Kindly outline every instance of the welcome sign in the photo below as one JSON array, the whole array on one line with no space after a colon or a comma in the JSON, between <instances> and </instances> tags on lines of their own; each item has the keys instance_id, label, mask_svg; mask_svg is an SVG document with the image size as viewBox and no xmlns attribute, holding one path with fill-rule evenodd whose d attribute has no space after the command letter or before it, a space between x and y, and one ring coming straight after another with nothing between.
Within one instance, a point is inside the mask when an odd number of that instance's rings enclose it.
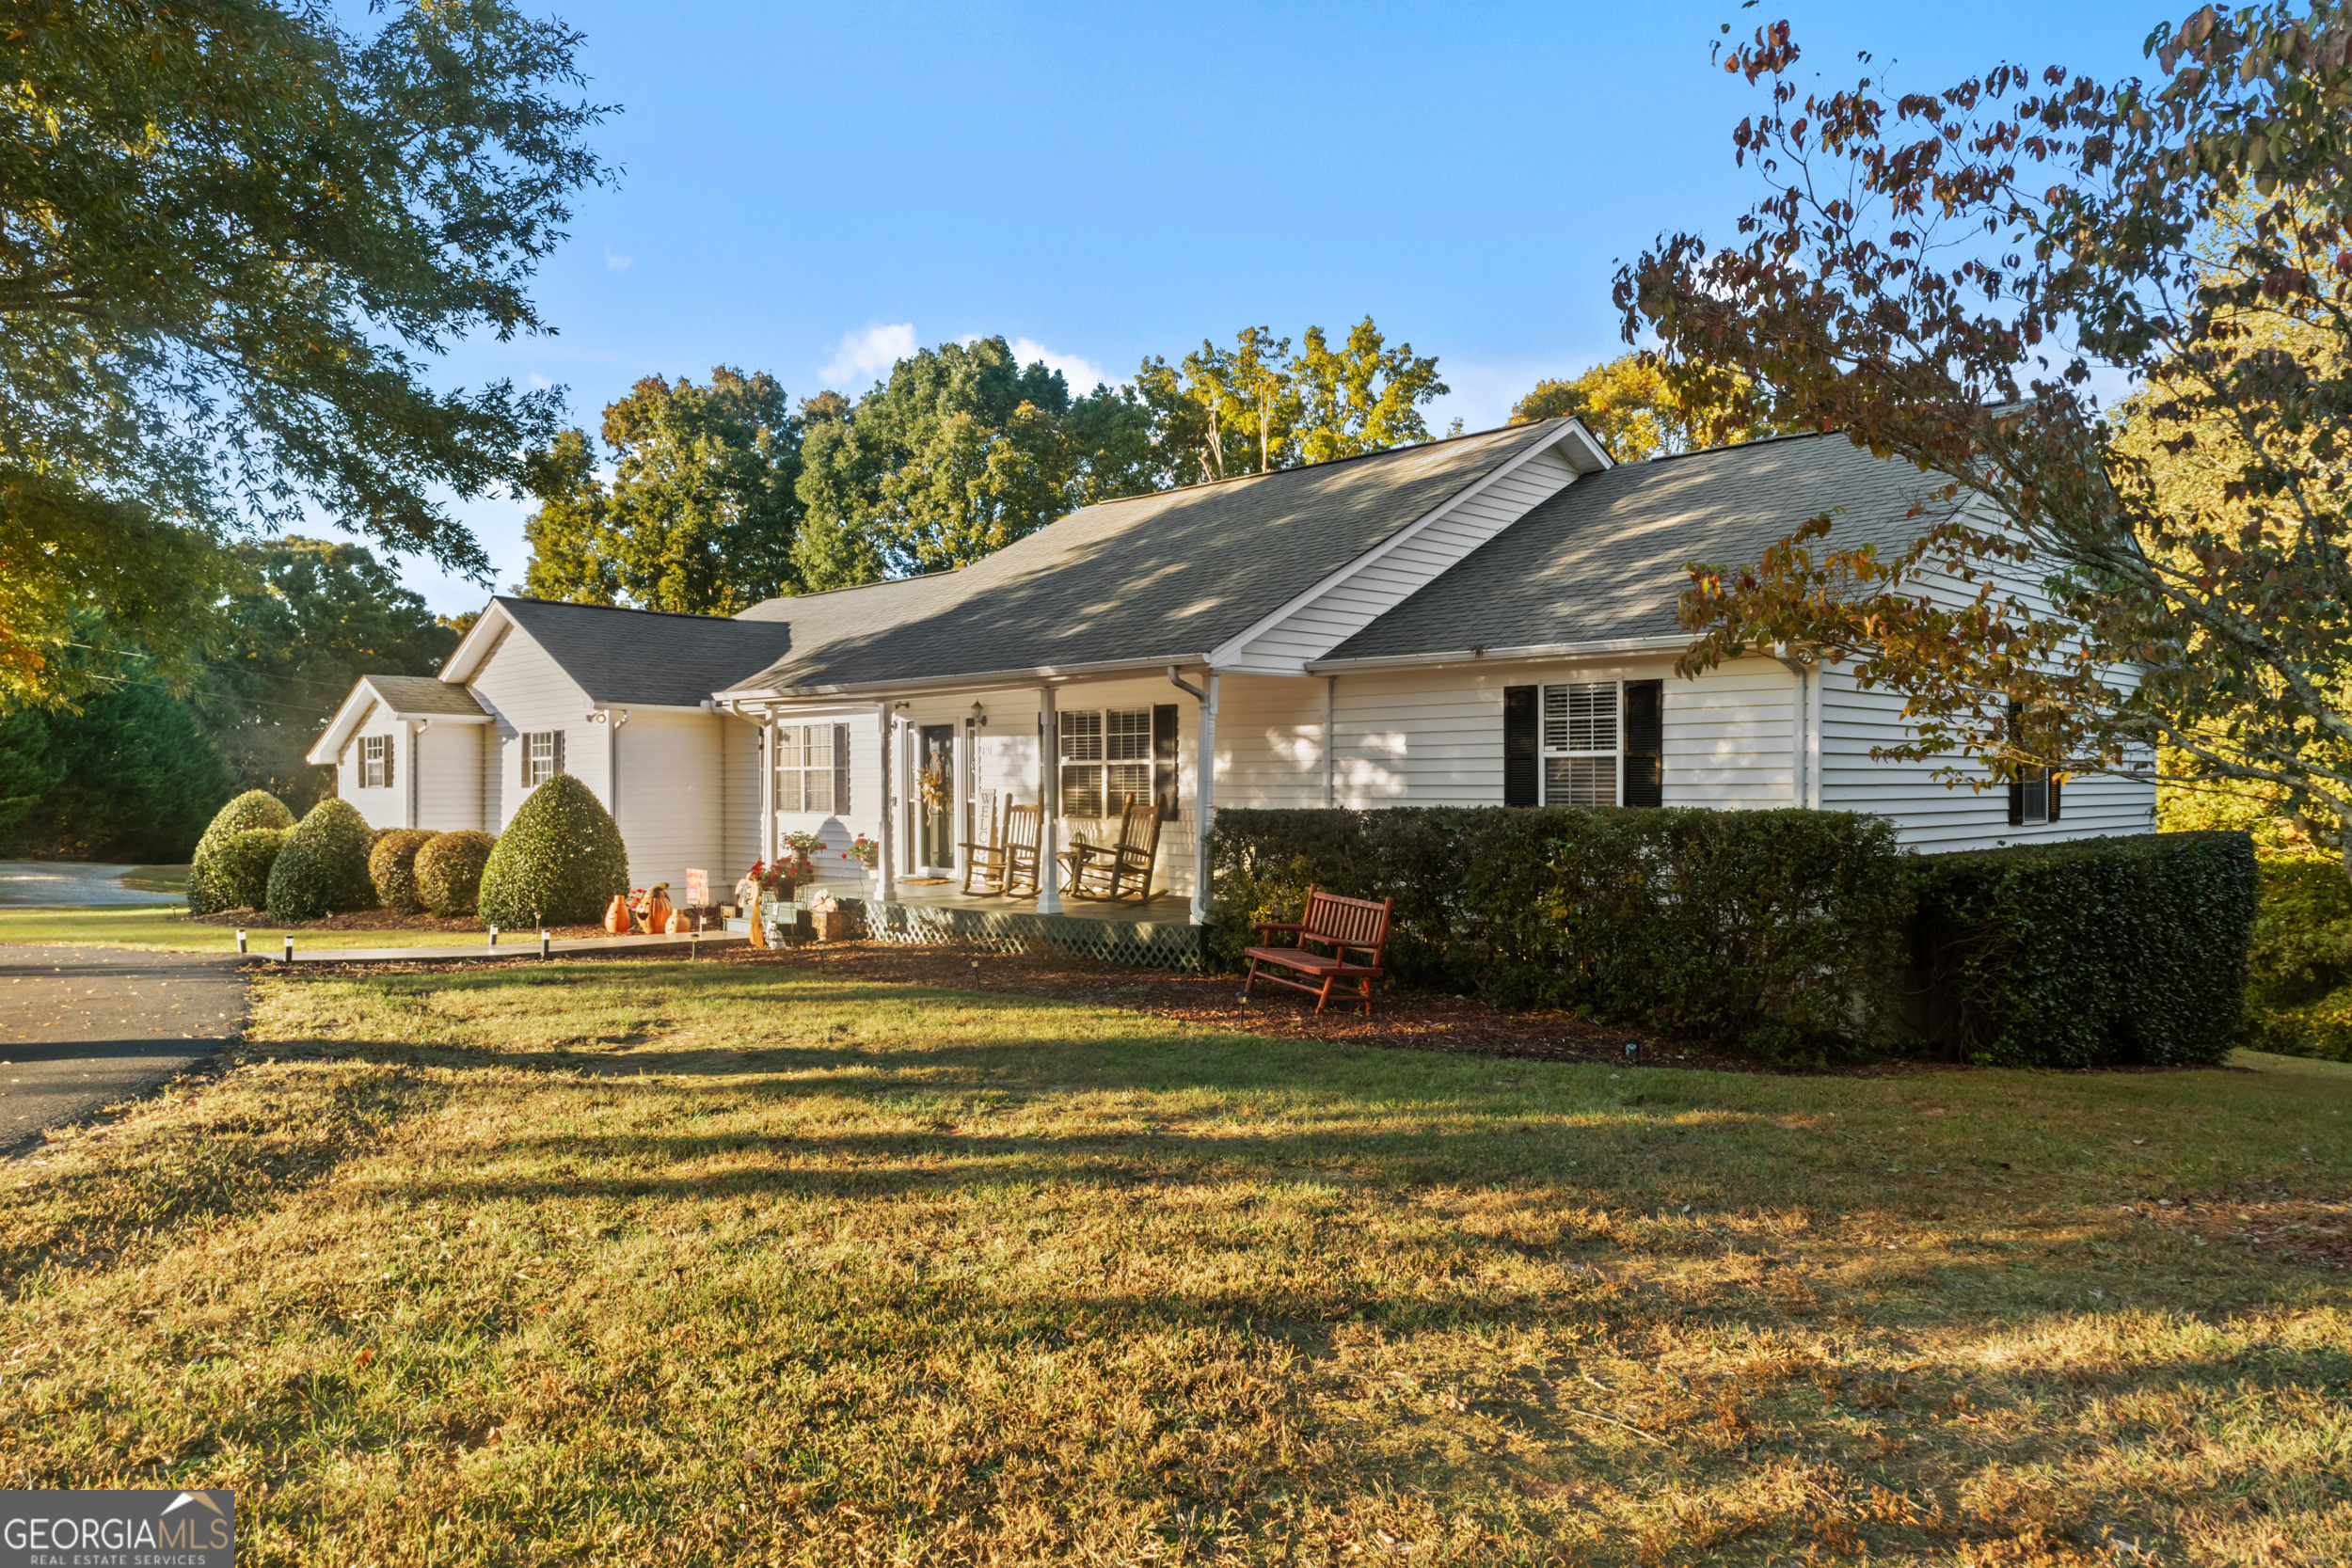
<instances>
[{"instance_id":1,"label":"welcome sign","mask_svg":"<svg viewBox=\"0 0 2352 1568\"><path fill-rule=\"evenodd\" d=\"M230 1491L0 1491L0 1568L233 1568L234 1500Z\"/></svg>"}]
</instances>

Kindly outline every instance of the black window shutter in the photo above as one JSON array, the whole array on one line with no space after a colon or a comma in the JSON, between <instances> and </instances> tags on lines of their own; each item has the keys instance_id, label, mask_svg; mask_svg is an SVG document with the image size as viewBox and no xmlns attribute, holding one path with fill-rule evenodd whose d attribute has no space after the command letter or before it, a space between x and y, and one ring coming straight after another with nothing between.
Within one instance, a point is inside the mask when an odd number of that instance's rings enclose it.
<instances>
[{"instance_id":1,"label":"black window shutter","mask_svg":"<svg viewBox=\"0 0 2352 1568\"><path fill-rule=\"evenodd\" d=\"M1533 685L1506 687L1503 693L1504 785L1503 803L1508 806L1534 806L1538 802L1539 750L1538 689Z\"/></svg>"},{"instance_id":2,"label":"black window shutter","mask_svg":"<svg viewBox=\"0 0 2352 1568\"><path fill-rule=\"evenodd\" d=\"M527 732L518 732L518 749L520 755L519 785L527 789L531 784L531 767L532 735Z\"/></svg>"},{"instance_id":3,"label":"black window shutter","mask_svg":"<svg viewBox=\"0 0 2352 1568\"><path fill-rule=\"evenodd\" d=\"M1623 764L1623 803L1629 807L1660 807L1662 802L1662 680L1627 682Z\"/></svg>"},{"instance_id":4,"label":"black window shutter","mask_svg":"<svg viewBox=\"0 0 2352 1568\"><path fill-rule=\"evenodd\" d=\"M393 787L395 784L394 773L397 746L396 736L386 736L384 742L384 785L389 788Z\"/></svg>"},{"instance_id":5,"label":"black window shutter","mask_svg":"<svg viewBox=\"0 0 2352 1568\"><path fill-rule=\"evenodd\" d=\"M850 809L850 729L846 723L837 723L833 726L834 784L834 808L835 815L846 816Z\"/></svg>"},{"instance_id":6,"label":"black window shutter","mask_svg":"<svg viewBox=\"0 0 2352 1568\"><path fill-rule=\"evenodd\" d=\"M1158 818L1163 821L1176 820L1178 814L1178 760L1180 729L1178 705L1154 705L1152 711L1152 785Z\"/></svg>"},{"instance_id":7,"label":"black window shutter","mask_svg":"<svg viewBox=\"0 0 2352 1568\"><path fill-rule=\"evenodd\" d=\"M2024 822L2025 786L2022 775L2011 777L2008 788L2008 824L2012 827L2022 826Z\"/></svg>"},{"instance_id":8,"label":"black window shutter","mask_svg":"<svg viewBox=\"0 0 2352 1568\"><path fill-rule=\"evenodd\" d=\"M2061 782L2057 772L2051 771L2047 783L2047 819L2055 823L2060 819L2060 797Z\"/></svg>"},{"instance_id":9,"label":"black window shutter","mask_svg":"<svg viewBox=\"0 0 2352 1568\"><path fill-rule=\"evenodd\" d=\"M553 756L552 761L552 771L558 775L566 771L565 763L564 731L559 730L552 733Z\"/></svg>"}]
</instances>

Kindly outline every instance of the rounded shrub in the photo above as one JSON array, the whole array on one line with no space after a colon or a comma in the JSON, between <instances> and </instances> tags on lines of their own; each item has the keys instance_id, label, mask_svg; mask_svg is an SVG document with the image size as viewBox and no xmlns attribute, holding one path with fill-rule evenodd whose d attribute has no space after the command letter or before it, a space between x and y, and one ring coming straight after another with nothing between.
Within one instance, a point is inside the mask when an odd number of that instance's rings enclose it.
<instances>
[{"instance_id":1,"label":"rounded shrub","mask_svg":"<svg viewBox=\"0 0 2352 1568\"><path fill-rule=\"evenodd\" d=\"M369 873L380 905L398 913L421 913L425 907L418 892L414 863L423 846L439 835L426 829L394 829L377 832L369 853Z\"/></svg>"},{"instance_id":2,"label":"rounded shrub","mask_svg":"<svg viewBox=\"0 0 2352 1568\"><path fill-rule=\"evenodd\" d=\"M219 910L262 909L265 903L270 874L291 830L283 828L258 828L236 833L214 847L210 860L209 885L221 900Z\"/></svg>"},{"instance_id":3,"label":"rounded shrub","mask_svg":"<svg viewBox=\"0 0 2352 1568\"><path fill-rule=\"evenodd\" d=\"M432 914L447 918L473 912L484 868L497 841L492 835L482 832L461 831L436 834L413 855L413 878L419 900Z\"/></svg>"},{"instance_id":4,"label":"rounded shrub","mask_svg":"<svg viewBox=\"0 0 2352 1568\"><path fill-rule=\"evenodd\" d=\"M375 894L369 874L367 847L373 832L356 808L338 797L321 800L289 833L267 880L266 911L274 920L305 920L373 906Z\"/></svg>"},{"instance_id":5,"label":"rounded shrub","mask_svg":"<svg viewBox=\"0 0 2352 1568\"><path fill-rule=\"evenodd\" d=\"M240 794L223 806L211 821L193 852L188 886L191 913L206 914L246 906L230 897L226 890L216 887L212 868L221 845L242 833L262 829L290 830L296 822L289 807L268 792L256 789Z\"/></svg>"},{"instance_id":6,"label":"rounded shrub","mask_svg":"<svg viewBox=\"0 0 2352 1568\"><path fill-rule=\"evenodd\" d=\"M629 891L627 851L612 817L580 780L560 773L532 791L499 839L483 871L477 911L485 925L518 927L540 923L579 923L597 919L614 895Z\"/></svg>"}]
</instances>

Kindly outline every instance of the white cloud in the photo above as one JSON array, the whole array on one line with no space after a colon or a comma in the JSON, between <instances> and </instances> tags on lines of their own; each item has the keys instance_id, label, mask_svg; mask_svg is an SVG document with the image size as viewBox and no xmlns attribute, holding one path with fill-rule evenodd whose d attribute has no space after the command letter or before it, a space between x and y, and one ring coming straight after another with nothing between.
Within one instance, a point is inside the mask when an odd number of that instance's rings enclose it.
<instances>
[{"instance_id":1,"label":"white cloud","mask_svg":"<svg viewBox=\"0 0 2352 1568\"><path fill-rule=\"evenodd\" d=\"M850 383L875 380L885 374L898 360L911 356L916 352L914 330L911 322L892 325L877 324L843 335L833 360L819 369L818 376L829 385L847 389Z\"/></svg>"},{"instance_id":2,"label":"white cloud","mask_svg":"<svg viewBox=\"0 0 2352 1568\"><path fill-rule=\"evenodd\" d=\"M1059 354L1034 340L1024 337L1013 340L1010 345L1017 362L1024 366L1041 360L1051 369L1061 372L1073 396L1086 396L1099 384L1120 385L1120 379L1111 375L1097 362L1073 355Z\"/></svg>"},{"instance_id":3,"label":"white cloud","mask_svg":"<svg viewBox=\"0 0 2352 1568\"><path fill-rule=\"evenodd\" d=\"M631 256L616 254L608 247L604 251L606 264L609 270L619 271L626 271L631 266L633 260Z\"/></svg>"},{"instance_id":4,"label":"white cloud","mask_svg":"<svg viewBox=\"0 0 2352 1568\"><path fill-rule=\"evenodd\" d=\"M539 389L550 389L554 385L551 380L536 372L531 372L528 376L528 382L533 388Z\"/></svg>"}]
</instances>

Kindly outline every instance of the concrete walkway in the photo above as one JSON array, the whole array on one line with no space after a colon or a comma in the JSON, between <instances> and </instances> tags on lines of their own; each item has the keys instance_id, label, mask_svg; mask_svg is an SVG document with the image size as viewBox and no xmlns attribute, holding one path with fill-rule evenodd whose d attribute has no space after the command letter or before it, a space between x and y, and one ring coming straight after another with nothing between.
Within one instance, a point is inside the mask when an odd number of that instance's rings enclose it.
<instances>
[{"instance_id":1,"label":"concrete walkway","mask_svg":"<svg viewBox=\"0 0 2352 1568\"><path fill-rule=\"evenodd\" d=\"M509 960L541 956L536 932L502 932L497 946L444 945L373 948L303 947L299 932L294 935L293 957L295 963L354 963L416 961L453 963ZM713 931L700 935L635 935L558 940L548 942L548 958L592 954L627 953L674 959L747 943L748 937ZM276 945L255 945L243 960L283 962L285 950L282 938Z\"/></svg>"},{"instance_id":2,"label":"concrete walkway","mask_svg":"<svg viewBox=\"0 0 2352 1568\"><path fill-rule=\"evenodd\" d=\"M76 946L0 945L0 1159L38 1148L41 1130L80 1120L108 1104L146 1092L174 1074L207 1059L239 1036L246 1012L246 986L234 959L216 956Z\"/></svg>"}]
</instances>

